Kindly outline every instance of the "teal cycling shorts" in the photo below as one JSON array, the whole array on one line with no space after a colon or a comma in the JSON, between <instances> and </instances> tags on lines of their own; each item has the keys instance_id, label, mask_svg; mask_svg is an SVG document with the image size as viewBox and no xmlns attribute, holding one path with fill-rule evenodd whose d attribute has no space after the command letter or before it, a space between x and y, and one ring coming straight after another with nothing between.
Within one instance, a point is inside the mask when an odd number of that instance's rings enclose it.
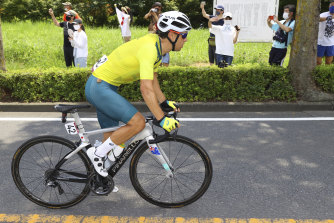
<instances>
[{"instance_id":1,"label":"teal cycling shorts","mask_svg":"<svg viewBox=\"0 0 334 223\"><path fill-rule=\"evenodd\" d=\"M86 83L85 90L85 95L87 100L96 108L97 112L97 117L101 128L105 128L117 126L119 125L119 120L126 124L130 121L133 116L139 111L123 97L117 93L118 87L110 84L104 81L98 82L95 76L91 75Z\"/></svg>"}]
</instances>

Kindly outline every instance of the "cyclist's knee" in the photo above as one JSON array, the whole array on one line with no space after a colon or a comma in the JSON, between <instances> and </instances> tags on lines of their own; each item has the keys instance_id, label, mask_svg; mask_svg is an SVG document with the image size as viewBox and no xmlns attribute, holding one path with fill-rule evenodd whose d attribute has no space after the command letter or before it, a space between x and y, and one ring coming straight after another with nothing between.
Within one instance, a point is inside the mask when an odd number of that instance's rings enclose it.
<instances>
[{"instance_id":1,"label":"cyclist's knee","mask_svg":"<svg viewBox=\"0 0 334 223\"><path fill-rule=\"evenodd\" d=\"M138 111L130 120L127 124L131 126L132 128L136 130L136 132L140 132L141 130L145 128L145 119L143 115L141 115Z\"/></svg>"}]
</instances>

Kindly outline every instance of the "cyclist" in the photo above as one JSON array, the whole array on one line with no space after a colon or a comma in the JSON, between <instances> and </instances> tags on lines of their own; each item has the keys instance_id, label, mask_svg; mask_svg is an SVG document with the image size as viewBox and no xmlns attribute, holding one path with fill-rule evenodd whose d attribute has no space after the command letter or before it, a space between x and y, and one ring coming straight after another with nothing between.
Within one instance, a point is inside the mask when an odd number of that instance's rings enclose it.
<instances>
[{"instance_id":1,"label":"cyclist","mask_svg":"<svg viewBox=\"0 0 334 223\"><path fill-rule=\"evenodd\" d=\"M178 106L175 102L166 100L165 96L161 90L157 77L157 69L160 65L162 56L171 51L180 51L187 40L187 34L192 28L188 17L183 13L176 11L170 11L162 14L156 25L157 30L155 34L148 34L137 40L130 41L120 46L116 49L108 56L103 56L92 68L93 72L86 83L85 92L87 100L96 108L98 120L101 128L105 128L117 126L121 120L126 125L113 132L105 133L103 143L96 148L92 147L87 150L87 154L92 162L97 173L106 178L108 174L103 164L106 156L113 160L123 151L122 144L145 128L145 118L124 98L117 93L117 88L122 84L127 84L140 79L140 90L143 98L146 104L162 128L169 132L179 127L179 122L172 118L166 117L164 112L170 109L180 112Z\"/></svg>"}]
</instances>

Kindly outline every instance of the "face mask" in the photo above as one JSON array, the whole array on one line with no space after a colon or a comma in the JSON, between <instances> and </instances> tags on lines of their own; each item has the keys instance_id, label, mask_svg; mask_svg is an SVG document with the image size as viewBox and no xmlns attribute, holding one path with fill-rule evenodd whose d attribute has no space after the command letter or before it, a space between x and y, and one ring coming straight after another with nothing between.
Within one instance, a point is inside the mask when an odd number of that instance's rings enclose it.
<instances>
[{"instance_id":1,"label":"face mask","mask_svg":"<svg viewBox=\"0 0 334 223\"><path fill-rule=\"evenodd\" d=\"M216 14L217 16L221 14L220 13L219 11L216 11Z\"/></svg>"},{"instance_id":2,"label":"face mask","mask_svg":"<svg viewBox=\"0 0 334 223\"><path fill-rule=\"evenodd\" d=\"M76 30L80 29L80 25L74 25L74 29Z\"/></svg>"},{"instance_id":3,"label":"face mask","mask_svg":"<svg viewBox=\"0 0 334 223\"><path fill-rule=\"evenodd\" d=\"M224 24L229 26L230 24L231 26L232 22L231 20L226 20L225 19Z\"/></svg>"},{"instance_id":4,"label":"face mask","mask_svg":"<svg viewBox=\"0 0 334 223\"><path fill-rule=\"evenodd\" d=\"M71 19L71 17L70 16L66 16L66 21L70 21Z\"/></svg>"},{"instance_id":5,"label":"face mask","mask_svg":"<svg viewBox=\"0 0 334 223\"><path fill-rule=\"evenodd\" d=\"M329 9L330 13L334 13L334 6L331 6Z\"/></svg>"},{"instance_id":6,"label":"face mask","mask_svg":"<svg viewBox=\"0 0 334 223\"><path fill-rule=\"evenodd\" d=\"M64 9L67 13L68 9L68 8L64 8Z\"/></svg>"},{"instance_id":7,"label":"face mask","mask_svg":"<svg viewBox=\"0 0 334 223\"><path fill-rule=\"evenodd\" d=\"M289 13L285 12L283 14L283 19L287 20L289 17Z\"/></svg>"}]
</instances>

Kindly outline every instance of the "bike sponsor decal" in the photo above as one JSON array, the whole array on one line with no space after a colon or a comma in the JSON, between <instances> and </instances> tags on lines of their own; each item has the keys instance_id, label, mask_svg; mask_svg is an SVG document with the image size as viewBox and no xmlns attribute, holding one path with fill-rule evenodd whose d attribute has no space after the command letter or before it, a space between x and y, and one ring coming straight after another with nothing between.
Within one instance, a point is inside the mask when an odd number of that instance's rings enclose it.
<instances>
[{"instance_id":1,"label":"bike sponsor decal","mask_svg":"<svg viewBox=\"0 0 334 223\"><path fill-rule=\"evenodd\" d=\"M65 128L68 134L73 135L75 135L79 133L79 132L75 123L76 122L73 122L65 124Z\"/></svg>"},{"instance_id":2,"label":"bike sponsor decal","mask_svg":"<svg viewBox=\"0 0 334 223\"><path fill-rule=\"evenodd\" d=\"M124 163L131 154L132 152L137 146L141 141L136 141L134 142L127 147L122 157L120 158L119 158L118 162L113 165L112 170L113 172L117 172L117 171Z\"/></svg>"},{"instance_id":3,"label":"bike sponsor decal","mask_svg":"<svg viewBox=\"0 0 334 223\"><path fill-rule=\"evenodd\" d=\"M152 154L157 155L161 155L157 147L155 146L156 147L150 146L149 148Z\"/></svg>"}]
</instances>

